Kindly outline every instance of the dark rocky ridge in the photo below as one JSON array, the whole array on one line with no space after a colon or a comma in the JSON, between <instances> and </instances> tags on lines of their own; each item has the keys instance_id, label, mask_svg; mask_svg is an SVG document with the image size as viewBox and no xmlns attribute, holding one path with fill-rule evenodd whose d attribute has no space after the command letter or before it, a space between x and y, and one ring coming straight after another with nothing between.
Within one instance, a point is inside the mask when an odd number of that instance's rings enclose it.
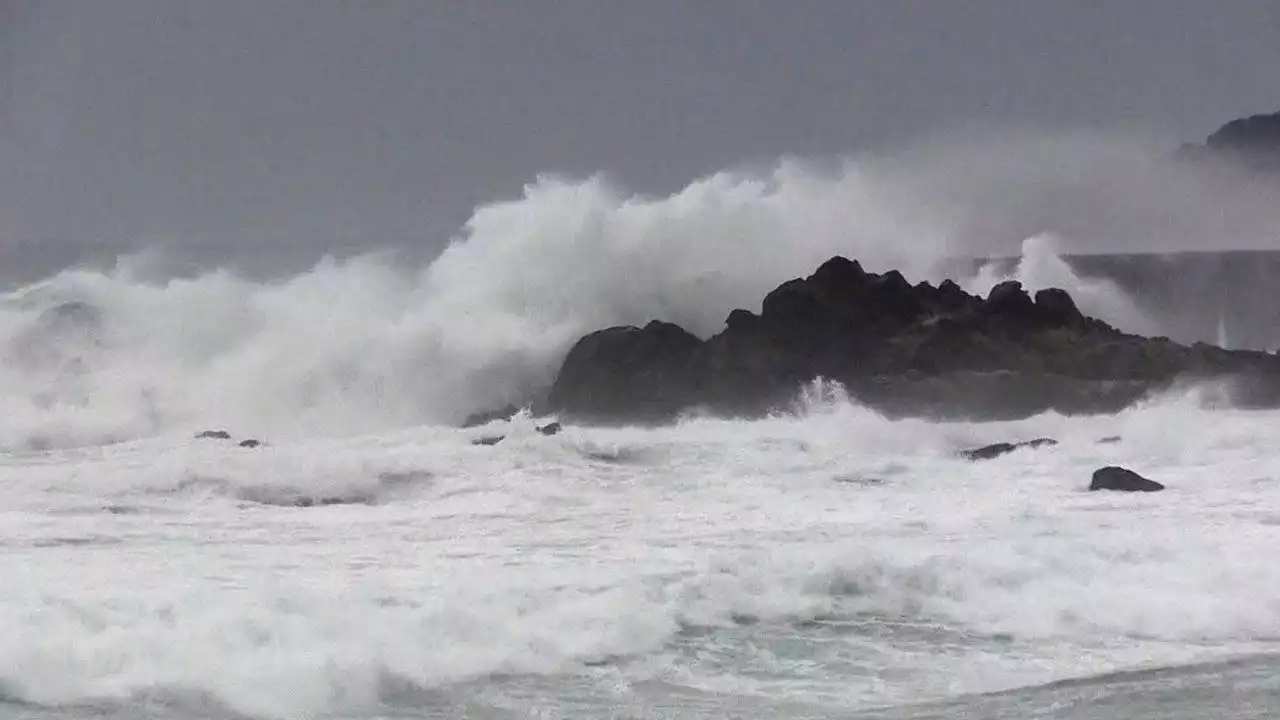
<instances>
[{"instance_id":1,"label":"dark rocky ridge","mask_svg":"<svg viewBox=\"0 0 1280 720\"><path fill-rule=\"evenodd\" d=\"M1059 289L1042 290L1032 297L1016 282L1001 283L985 299L968 294L953 282L911 284L900 272L868 273L856 262L837 255L807 278L787 281L765 296L759 315L739 308L728 315L725 330L705 341L666 321L654 321L643 327L613 327L585 335L568 353L547 399L547 409L569 419L597 423L667 422L692 409L728 416L757 416L790 404L802 386L818 377L841 382L854 398L889 415L978 420L1011 419L1053 410L1068 414L1114 412L1186 378L1250 378L1270 390L1280 386L1280 360L1263 352L1231 352L1202 343L1190 346L1128 334L1080 313L1069 294Z\"/></svg>"}]
</instances>

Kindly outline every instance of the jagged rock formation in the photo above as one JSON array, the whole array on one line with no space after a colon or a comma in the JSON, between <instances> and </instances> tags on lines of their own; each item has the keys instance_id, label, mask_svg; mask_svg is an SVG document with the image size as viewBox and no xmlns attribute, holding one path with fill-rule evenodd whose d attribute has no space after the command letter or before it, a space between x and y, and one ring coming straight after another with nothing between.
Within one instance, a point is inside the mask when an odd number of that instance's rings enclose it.
<instances>
[{"instance_id":1,"label":"jagged rock formation","mask_svg":"<svg viewBox=\"0 0 1280 720\"><path fill-rule=\"evenodd\" d=\"M999 284L985 299L968 294L953 282L910 284L900 272L868 273L856 262L837 255L808 277L787 281L765 296L759 315L739 308L728 315L724 331L705 341L673 324L655 320L644 327L613 327L586 335L569 351L546 401L550 410L566 418L590 422L664 422L694 408L731 416L756 416L790 403L801 386L819 377L840 382L857 399L890 415L982 420L1024 417L1051 409L1066 413L1114 412L1182 378L1241 376L1268 381L1280 377L1280 361L1267 353L1231 352L1201 343L1187 347L1163 338L1145 338L1125 333L1081 313L1068 293L1057 289L1040 290L1033 298L1016 281Z\"/></svg>"},{"instance_id":2,"label":"jagged rock formation","mask_svg":"<svg viewBox=\"0 0 1280 720\"><path fill-rule=\"evenodd\" d=\"M231 434L225 430L208 430L197 433L194 437L197 439L213 439L228 440L232 439Z\"/></svg>"},{"instance_id":3,"label":"jagged rock formation","mask_svg":"<svg viewBox=\"0 0 1280 720\"><path fill-rule=\"evenodd\" d=\"M557 435L562 431L563 427L560 422L554 421L544 425L535 427L537 433L544 436L552 436ZM480 446L492 446L501 442L506 439L506 435L496 435L494 436L483 436L472 440L470 444Z\"/></svg>"}]
</instances>

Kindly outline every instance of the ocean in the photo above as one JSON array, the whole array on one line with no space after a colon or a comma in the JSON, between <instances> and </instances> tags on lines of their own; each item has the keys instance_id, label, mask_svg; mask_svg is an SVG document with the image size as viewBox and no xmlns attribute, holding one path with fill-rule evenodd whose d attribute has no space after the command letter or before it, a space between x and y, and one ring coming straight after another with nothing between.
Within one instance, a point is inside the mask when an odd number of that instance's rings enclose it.
<instances>
[{"instance_id":1,"label":"ocean","mask_svg":"<svg viewBox=\"0 0 1280 720\"><path fill-rule=\"evenodd\" d=\"M614 195L605 184L543 182L524 200L482 208L459 240L427 267L408 267L377 255L326 261L294 277L256 281L223 271L162 278L139 257L106 270L70 269L0 297L0 718L1132 718L1275 717L1280 706L1280 568L1268 553L1280 544L1280 413L1225 408L1211 388L1183 388L1112 417L1041 416L999 424L887 420L818 379L771 417L746 422L694 416L663 428L567 426L545 437L531 416L460 429L465 414L520 399L549 381L568 346L587 330L659 317L713 334L733 307L756 307L766 291L841 251L877 271L900 266L911 280L929 279L940 254L874 241L910 229L889 223L859 248L846 248L843 199L719 179L654 202ZM1029 238L1016 267L963 279L978 292L1011 273L1031 287L1065 286L1085 311L1132 330L1159 331L1161 321L1114 283L1075 275L1050 236ZM1090 474L1104 465L1124 465L1169 487L1155 494L1088 493ZM975 463L959 455L973 446L1043 437L1059 443ZM208 429L227 429L231 440L194 437ZM496 432L507 438L492 447L471 442ZM809 244L778 244L804 229Z\"/></svg>"},{"instance_id":2,"label":"ocean","mask_svg":"<svg viewBox=\"0 0 1280 720\"><path fill-rule=\"evenodd\" d=\"M657 429L570 427L556 437L541 436L527 416L513 419L507 439L491 448L469 443L492 428L431 427L338 439L289 441L253 449L177 435L78 449L11 453L3 459L3 552L0 556L0 718L187 717L1084 718L1273 717L1280 704L1276 643L1280 638L1280 570L1267 554L1280 540L1275 415L1205 409L1192 393L1104 419L1048 417L978 425L884 420L841 397L837 388L814 386L793 413L749 423L699 418ZM1109 463L1133 468L1169 486L1157 494L1087 493L1090 472ZM957 451L986 442L1051 435L1061 443L978 463L957 458Z\"/></svg>"}]
</instances>

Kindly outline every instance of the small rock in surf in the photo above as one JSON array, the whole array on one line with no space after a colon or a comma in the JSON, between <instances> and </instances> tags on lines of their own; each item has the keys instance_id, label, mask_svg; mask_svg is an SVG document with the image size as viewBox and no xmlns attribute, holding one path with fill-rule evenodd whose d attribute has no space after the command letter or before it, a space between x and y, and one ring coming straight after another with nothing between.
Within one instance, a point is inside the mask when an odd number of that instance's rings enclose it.
<instances>
[{"instance_id":1,"label":"small rock in surf","mask_svg":"<svg viewBox=\"0 0 1280 720\"><path fill-rule=\"evenodd\" d=\"M1126 468L1115 466L1108 466L1098 469L1093 473L1089 491L1096 491L1103 490L1129 492L1154 492L1164 490L1166 486L1148 479Z\"/></svg>"},{"instance_id":2,"label":"small rock in surf","mask_svg":"<svg viewBox=\"0 0 1280 720\"><path fill-rule=\"evenodd\" d=\"M206 430L195 435L195 439L211 439L230 440L232 436L228 431L222 430Z\"/></svg>"},{"instance_id":3,"label":"small rock in surf","mask_svg":"<svg viewBox=\"0 0 1280 720\"><path fill-rule=\"evenodd\" d=\"M973 461L992 459L1012 452L1022 448L1037 448L1045 446L1053 446L1058 444L1056 440L1049 438L1037 438L1032 440L1016 443L996 443L973 449L967 450L960 453L967 459Z\"/></svg>"}]
</instances>

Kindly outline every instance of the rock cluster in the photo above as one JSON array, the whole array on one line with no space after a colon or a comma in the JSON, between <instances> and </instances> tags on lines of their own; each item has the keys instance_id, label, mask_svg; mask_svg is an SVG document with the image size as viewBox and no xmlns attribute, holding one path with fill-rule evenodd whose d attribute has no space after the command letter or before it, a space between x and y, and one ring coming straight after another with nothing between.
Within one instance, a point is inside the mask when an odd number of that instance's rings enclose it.
<instances>
[{"instance_id":1,"label":"rock cluster","mask_svg":"<svg viewBox=\"0 0 1280 720\"><path fill-rule=\"evenodd\" d=\"M785 282L764 297L759 315L741 308L728 314L724 330L706 341L671 323L656 320L643 327L611 327L582 337L567 355L546 400L547 409L567 419L599 423L665 422L696 409L727 416L758 416L790 403L802 385L818 378L841 382L854 398L889 415L978 420L1013 419L1054 409L1065 414L1114 412L1182 378L1242 376L1269 383L1280 378L1280 362L1266 353L1229 351L1201 343L1184 347L1165 338L1146 338L1125 333L1080 312L1070 295L1061 289L1043 289L1031 296L1018 282L1001 282L984 298L968 294L953 282L911 284L900 272L869 273L856 261L837 256L822 264L811 276Z\"/></svg>"}]
</instances>

